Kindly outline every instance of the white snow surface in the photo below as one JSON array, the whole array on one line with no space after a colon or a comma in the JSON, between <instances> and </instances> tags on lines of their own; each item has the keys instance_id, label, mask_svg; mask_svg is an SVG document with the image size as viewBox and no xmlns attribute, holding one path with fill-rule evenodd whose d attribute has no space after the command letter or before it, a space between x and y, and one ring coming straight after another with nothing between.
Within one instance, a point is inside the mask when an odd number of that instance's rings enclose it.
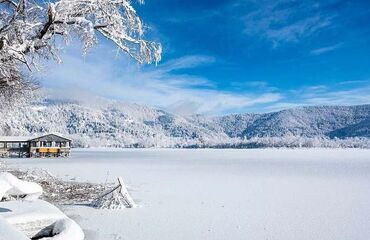
<instances>
[{"instance_id":1,"label":"white snow surface","mask_svg":"<svg viewBox=\"0 0 370 240\"><path fill-rule=\"evenodd\" d=\"M65 218L65 216L58 208L47 202L42 200L36 200L32 201L15 201L1 202L1 207L10 210L5 212L1 213L1 216L5 218L9 223L16 226L20 229L25 230L36 230L36 229L40 230L42 228L32 227L29 223L36 225L35 223L40 226L45 227L51 224L60 219Z\"/></svg>"},{"instance_id":2,"label":"white snow surface","mask_svg":"<svg viewBox=\"0 0 370 240\"><path fill-rule=\"evenodd\" d=\"M13 226L9 224L6 220L1 217L0 218L0 240L30 240L25 235L20 232ZM0 208L0 212L6 211L6 209L4 209Z\"/></svg>"},{"instance_id":3,"label":"white snow surface","mask_svg":"<svg viewBox=\"0 0 370 240\"><path fill-rule=\"evenodd\" d=\"M52 204L42 200L34 200L32 201L15 201L1 202L0 207L6 211L0 213L0 217L2 217L19 231L23 233L28 237L32 237L45 228L51 228L52 233L57 235L51 237L42 239L63 240L84 240L84 234L79 226L72 220L68 218L65 214Z\"/></svg>"},{"instance_id":4,"label":"white snow surface","mask_svg":"<svg viewBox=\"0 0 370 240\"><path fill-rule=\"evenodd\" d=\"M62 210L85 230L86 240L115 240L119 239L136 240L158 239L165 240L179 240L200 239L223 240L227 239L238 240L252 239L301 240L310 239L343 240L348 239L365 240L370 239L370 150L348 149L288 149L216 150L200 149L196 150L166 149L135 149L125 150L92 149L74 151L69 159L10 159L6 160L10 166L26 168L44 168L66 180L76 179L80 181L103 182L114 182L117 176L123 176L133 198L141 207L133 209L113 210L100 210L85 206L63 206Z\"/></svg>"}]
</instances>

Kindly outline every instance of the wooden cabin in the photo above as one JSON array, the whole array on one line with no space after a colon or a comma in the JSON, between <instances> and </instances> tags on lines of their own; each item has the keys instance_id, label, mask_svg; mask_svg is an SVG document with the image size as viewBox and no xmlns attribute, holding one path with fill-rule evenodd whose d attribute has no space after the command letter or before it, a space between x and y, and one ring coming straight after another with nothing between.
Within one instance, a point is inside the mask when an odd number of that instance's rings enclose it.
<instances>
[{"instance_id":1,"label":"wooden cabin","mask_svg":"<svg viewBox=\"0 0 370 240\"><path fill-rule=\"evenodd\" d=\"M20 157L18 158L27 157L68 157L70 153L71 145L71 140L67 138L54 134L48 134L41 136L37 137L15 136L6 136L0 137L0 157Z\"/></svg>"}]
</instances>

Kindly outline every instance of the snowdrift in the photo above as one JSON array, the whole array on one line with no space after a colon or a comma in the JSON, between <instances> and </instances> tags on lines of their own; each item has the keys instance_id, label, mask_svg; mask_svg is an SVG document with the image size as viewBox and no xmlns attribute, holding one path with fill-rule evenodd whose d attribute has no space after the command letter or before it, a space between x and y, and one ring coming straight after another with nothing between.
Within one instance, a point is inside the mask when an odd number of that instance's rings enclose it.
<instances>
[{"instance_id":1,"label":"snowdrift","mask_svg":"<svg viewBox=\"0 0 370 240\"><path fill-rule=\"evenodd\" d=\"M7 229L3 232L10 236L14 234L14 237L9 237L3 239L6 240L17 240L28 239L26 238L21 238L24 236L29 238L42 239L65 240L84 240L84 234L80 227L71 219L70 219L55 206L38 198L42 193L42 188L38 184L20 180L11 174L9 173L0 173L0 199L18 199L14 200L0 202L0 208L3 209L0 213L0 217L7 221L0 221L0 229ZM6 235L1 234L0 240Z\"/></svg>"},{"instance_id":2,"label":"snowdrift","mask_svg":"<svg viewBox=\"0 0 370 240\"><path fill-rule=\"evenodd\" d=\"M40 197L42 193L42 187L39 185L35 183L20 180L13 175L9 173L0 173L0 200L5 197L13 196L17 196L21 197L26 200L31 200L38 199L39 195Z\"/></svg>"}]
</instances>

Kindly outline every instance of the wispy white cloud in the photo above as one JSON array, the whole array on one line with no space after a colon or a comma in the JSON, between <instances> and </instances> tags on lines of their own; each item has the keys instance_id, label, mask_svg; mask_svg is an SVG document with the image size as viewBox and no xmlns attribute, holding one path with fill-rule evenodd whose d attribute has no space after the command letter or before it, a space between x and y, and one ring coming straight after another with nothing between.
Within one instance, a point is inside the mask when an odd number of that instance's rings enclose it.
<instances>
[{"instance_id":1,"label":"wispy white cloud","mask_svg":"<svg viewBox=\"0 0 370 240\"><path fill-rule=\"evenodd\" d=\"M309 86L289 91L285 94L286 98L281 101L271 104L264 109L268 111L273 111L280 110L288 108L304 106L327 105L337 105L344 106L353 105L370 104L370 86L369 82L364 82L365 84L350 88L337 88L340 83L335 86L326 86L322 85L318 86Z\"/></svg>"},{"instance_id":2,"label":"wispy white cloud","mask_svg":"<svg viewBox=\"0 0 370 240\"><path fill-rule=\"evenodd\" d=\"M259 36L272 42L275 48L284 42L296 42L303 38L307 37L331 25L334 16L323 13L320 10L320 5L316 4L311 1L269 0L264 0L260 1L247 1L249 4L254 5L254 10L245 15L243 19L245 24L245 34Z\"/></svg>"},{"instance_id":3,"label":"wispy white cloud","mask_svg":"<svg viewBox=\"0 0 370 240\"><path fill-rule=\"evenodd\" d=\"M162 71L166 71L168 72L173 70L188 69L204 65L213 64L216 60L214 57L201 55L192 55L183 57L171 60L160 66Z\"/></svg>"},{"instance_id":4,"label":"wispy white cloud","mask_svg":"<svg viewBox=\"0 0 370 240\"><path fill-rule=\"evenodd\" d=\"M343 81L338 83L340 85L351 85L366 84L370 84L370 80L351 80L347 81Z\"/></svg>"},{"instance_id":5,"label":"wispy white cloud","mask_svg":"<svg viewBox=\"0 0 370 240\"><path fill-rule=\"evenodd\" d=\"M337 49L342 47L343 45L343 43L340 43L333 45L320 48L315 49L310 51L310 54L316 56L321 55L326 53L331 52Z\"/></svg>"},{"instance_id":6,"label":"wispy white cloud","mask_svg":"<svg viewBox=\"0 0 370 240\"><path fill-rule=\"evenodd\" d=\"M261 93L257 93L245 91L239 93L217 89L214 83L203 77L180 73L178 70L195 68L204 66L215 62L214 57L196 55L186 56L166 62L156 67L145 67L130 63L120 59L119 63L125 67L119 67L118 62L104 60L110 56L102 49L92 57L84 59L73 53L68 53L63 56L64 63L59 66L52 66L42 77L45 86L73 93L70 89L78 89L77 94L80 94L82 90L90 93L109 98L153 106L170 111L183 114L219 114L242 111L249 107L278 101L283 97L278 93L270 91Z\"/></svg>"},{"instance_id":7,"label":"wispy white cloud","mask_svg":"<svg viewBox=\"0 0 370 240\"><path fill-rule=\"evenodd\" d=\"M304 103L312 105L349 105L366 104L370 104L370 86L365 86L367 87L353 88L355 89L345 90L329 91L318 94L310 94L313 95L309 98L305 99Z\"/></svg>"},{"instance_id":8,"label":"wispy white cloud","mask_svg":"<svg viewBox=\"0 0 370 240\"><path fill-rule=\"evenodd\" d=\"M141 66L119 57L113 60L115 53L103 45L90 56L83 58L73 48L63 56L64 64L56 66L50 65L41 77L45 87L53 88L54 96L60 96L93 104L101 103L101 97L148 105L182 114L219 114L254 111L261 112L279 110L290 107L310 105L350 105L370 103L370 80L343 81L333 85L320 85L308 86L296 89L279 89L264 81L230 82L228 90L218 87L216 83L204 77L190 74L188 70L192 70L217 63L216 59L212 56L196 55L186 56L168 61L158 66Z\"/></svg>"},{"instance_id":9,"label":"wispy white cloud","mask_svg":"<svg viewBox=\"0 0 370 240\"><path fill-rule=\"evenodd\" d=\"M247 90L248 91L252 91L256 93L271 92L278 92L279 90L279 89L275 87L270 85L268 82L264 81L247 81L243 82L237 81L239 82L231 82L230 84L233 88L234 90L239 91L243 91Z\"/></svg>"}]
</instances>

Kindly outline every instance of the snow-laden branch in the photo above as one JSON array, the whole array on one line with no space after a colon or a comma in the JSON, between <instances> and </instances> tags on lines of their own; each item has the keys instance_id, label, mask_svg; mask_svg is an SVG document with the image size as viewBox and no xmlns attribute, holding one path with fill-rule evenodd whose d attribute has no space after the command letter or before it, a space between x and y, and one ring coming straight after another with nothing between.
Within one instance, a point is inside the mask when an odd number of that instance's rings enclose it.
<instances>
[{"instance_id":1,"label":"snow-laden branch","mask_svg":"<svg viewBox=\"0 0 370 240\"><path fill-rule=\"evenodd\" d=\"M97 33L112 41L123 51L140 63L160 62L162 50L160 44L143 39L144 25L129 0L62 0L54 1L45 5L33 0L0 0L0 92L7 88L16 91L15 86L20 86L24 79L24 66L29 71L38 69L39 59L52 59L59 61L58 49L55 43L56 36L61 36L68 43L72 35L77 35L83 44L85 52L97 43Z\"/></svg>"},{"instance_id":2,"label":"snow-laden branch","mask_svg":"<svg viewBox=\"0 0 370 240\"><path fill-rule=\"evenodd\" d=\"M123 181L122 177L118 177L118 185L112 189L104 193L97 198L92 204L92 206L93 206L100 209L113 209L132 208L136 208L138 207L130 195L124 182Z\"/></svg>"}]
</instances>

